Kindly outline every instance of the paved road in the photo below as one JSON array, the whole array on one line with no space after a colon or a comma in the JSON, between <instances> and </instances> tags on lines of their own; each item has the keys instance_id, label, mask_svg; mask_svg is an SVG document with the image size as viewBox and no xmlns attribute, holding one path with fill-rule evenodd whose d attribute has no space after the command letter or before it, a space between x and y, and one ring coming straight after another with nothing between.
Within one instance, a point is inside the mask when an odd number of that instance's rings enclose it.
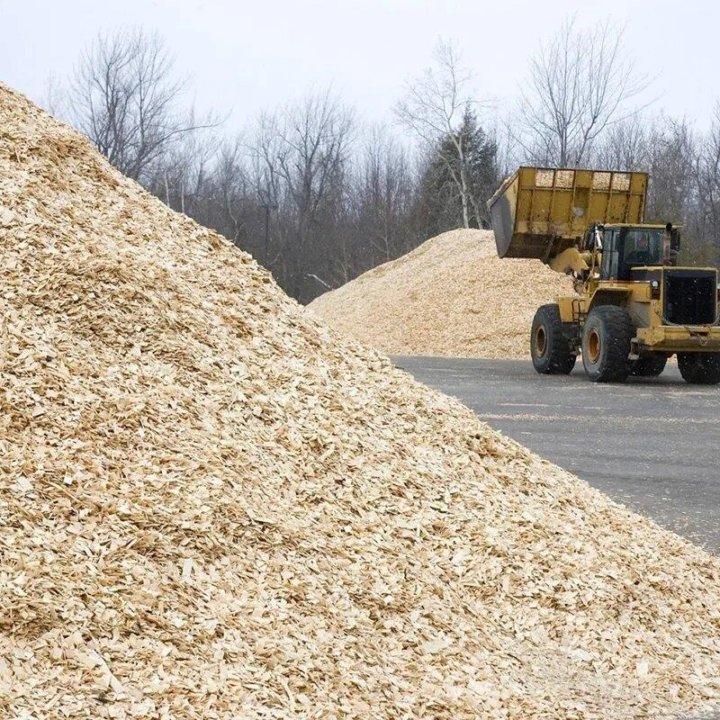
<instances>
[{"instance_id":1,"label":"paved road","mask_svg":"<svg viewBox=\"0 0 720 720\"><path fill-rule=\"evenodd\" d=\"M659 379L636 378L622 385L590 383L579 362L571 376L540 376L528 361L505 361L409 357L397 357L394 361L421 381L460 399L489 424L550 460L582 477L607 495L720 555L720 387L690 386L683 382L675 365L669 365Z\"/></svg>"}]
</instances>

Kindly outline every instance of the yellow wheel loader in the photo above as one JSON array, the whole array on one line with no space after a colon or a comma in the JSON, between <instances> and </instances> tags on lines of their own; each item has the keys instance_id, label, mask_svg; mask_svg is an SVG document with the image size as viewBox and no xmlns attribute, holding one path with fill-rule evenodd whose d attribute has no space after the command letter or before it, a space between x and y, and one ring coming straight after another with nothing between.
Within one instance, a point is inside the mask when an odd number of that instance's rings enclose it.
<instances>
[{"instance_id":1,"label":"yellow wheel loader","mask_svg":"<svg viewBox=\"0 0 720 720\"><path fill-rule=\"evenodd\" d=\"M569 374L579 353L589 379L601 382L623 382L629 375L656 376L662 372L669 357L676 353L681 376L689 383L714 384L720 383L720 342L718 274L716 268L679 266L680 232L670 224L656 225L643 223L648 177L646 173L522 167L502 184L488 204L500 258L538 258L558 272L573 275L576 295L558 298L556 303L539 307L531 327L531 358L537 372L547 374Z\"/></svg>"}]
</instances>

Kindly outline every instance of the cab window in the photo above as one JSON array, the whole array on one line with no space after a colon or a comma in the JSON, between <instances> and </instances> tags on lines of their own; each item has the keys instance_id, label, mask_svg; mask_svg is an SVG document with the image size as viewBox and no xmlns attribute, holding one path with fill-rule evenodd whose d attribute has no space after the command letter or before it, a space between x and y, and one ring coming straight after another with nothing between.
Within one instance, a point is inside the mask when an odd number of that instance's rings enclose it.
<instances>
[{"instance_id":1,"label":"cab window","mask_svg":"<svg viewBox=\"0 0 720 720\"><path fill-rule=\"evenodd\" d=\"M617 278L619 258L619 252L617 247L618 233L615 231L605 230L602 240L603 244L601 272L601 279L605 280Z\"/></svg>"},{"instance_id":2,"label":"cab window","mask_svg":"<svg viewBox=\"0 0 720 720\"><path fill-rule=\"evenodd\" d=\"M661 264L662 258L662 231L658 230L628 230L624 233L623 254L623 264L630 267L636 266Z\"/></svg>"}]
</instances>

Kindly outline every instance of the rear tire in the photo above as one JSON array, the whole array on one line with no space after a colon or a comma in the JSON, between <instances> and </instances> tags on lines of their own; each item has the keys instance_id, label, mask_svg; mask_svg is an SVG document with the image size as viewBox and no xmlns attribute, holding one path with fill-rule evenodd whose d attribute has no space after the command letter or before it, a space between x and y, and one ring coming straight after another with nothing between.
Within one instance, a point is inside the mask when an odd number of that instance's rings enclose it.
<instances>
[{"instance_id":1,"label":"rear tire","mask_svg":"<svg viewBox=\"0 0 720 720\"><path fill-rule=\"evenodd\" d=\"M656 377L660 375L665 368L668 358L665 353L653 353L640 357L632 366L630 375L642 377Z\"/></svg>"},{"instance_id":2,"label":"rear tire","mask_svg":"<svg viewBox=\"0 0 720 720\"><path fill-rule=\"evenodd\" d=\"M720 353L678 353L678 364L680 372L684 380L691 384L699 384L712 385L720 383Z\"/></svg>"},{"instance_id":3,"label":"rear tire","mask_svg":"<svg viewBox=\"0 0 720 720\"><path fill-rule=\"evenodd\" d=\"M582 343L582 354L583 364L587 375L593 382L624 382L631 370L630 352L632 339L635 334L635 328L629 315L624 308L612 305L595 307L589 314L584 327Z\"/></svg>"},{"instance_id":4,"label":"rear tire","mask_svg":"<svg viewBox=\"0 0 720 720\"><path fill-rule=\"evenodd\" d=\"M570 341L569 334L561 320L559 309L556 304L543 305L537 310L532 324L531 335L531 356L534 367L539 374L569 374L575 365L576 359L576 352Z\"/></svg>"}]
</instances>

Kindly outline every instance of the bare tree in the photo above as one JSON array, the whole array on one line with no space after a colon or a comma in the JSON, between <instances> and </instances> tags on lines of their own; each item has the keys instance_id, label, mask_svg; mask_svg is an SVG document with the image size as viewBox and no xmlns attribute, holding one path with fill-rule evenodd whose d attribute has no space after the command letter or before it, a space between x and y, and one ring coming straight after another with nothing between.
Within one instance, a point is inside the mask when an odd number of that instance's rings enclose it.
<instances>
[{"instance_id":1,"label":"bare tree","mask_svg":"<svg viewBox=\"0 0 720 720\"><path fill-rule=\"evenodd\" d=\"M351 201L353 205L356 233L363 242L362 247L364 258L359 258L364 270L379 262L387 262L407 249L407 218L413 207L415 178L406 151L383 127L375 126L370 132L357 159L352 186ZM353 274L350 269L345 274Z\"/></svg>"},{"instance_id":2,"label":"bare tree","mask_svg":"<svg viewBox=\"0 0 720 720\"><path fill-rule=\"evenodd\" d=\"M56 74L50 73L46 80L44 92L40 102L41 106L56 118L63 119L67 118L67 93L63 82Z\"/></svg>"},{"instance_id":3,"label":"bare tree","mask_svg":"<svg viewBox=\"0 0 720 720\"><path fill-rule=\"evenodd\" d=\"M185 84L173 78L173 61L157 34L149 35L141 30L123 30L111 35L99 35L87 51L82 55L71 82L69 92L72 122L91 139L112 164L131 178L140 180L154 162L171 148L178 140L199 128L215 124L213 117L198 122L191 111L181 111L178 106Z\"/></svg>"},{"instance_id":4,"label":"bare tree","mask_svg":"<svg viewBox=\"0 0 720 720\"><path fill-rule=\"evenodd\" d=\"M649 136L648 127L652 124L646 119L639 116L621 120L608 128L598 146L592 154L593 166L614 170L645 170L649 161L648 157L649 149Z\"/></svg>"},{"instance_id":5,"label":"bare tree","mask_svg":"<svg viewBox=\"0 0 720 720\"><path fill-rule=\"evenodd\" d=\"M221 147L214 173L213 191L212 195L214 208L219 211L222 232L236 244L243 240L247 240L249 222L258 214L257 199L254 195L246 165L242 156L242 146L239 138L232 142L226 142ZM261 258L266 263L267 257Z\"/></svg>"},{"instance_id":6,"label":"bare tree","mask_svg":"<svg viewBox=\"0 0 720 720\"><path fill-rule=\"evenodd\" d=\"M715 105L713 120L709 131L698 141L693 172L697 193L695 213L696 231L696 257L704 261L717 262L720 257L720 243L718 231L720 224L720 102Z\"/></svg>"},{"instance_id":7,"label":"bare tree","mask_svg":"<svg viewBox=\"0 0 720 720\"><path fill-rule=\"evenodd\" d=\"M694 183L693 170L696 155L694 135L685 119L675 119L662 116L657 118L650 128L647 146L647 159L644 166L650 173L650 183L645 216L647 221L681 223L690 214L694 196Z\"/></svg>"},{"instance_id":8,"label":"bare tree","mask_svg":"<svg viewBox=\"0 0 720 720\"><path fill-rule=\"evenodd\" d=\"M532 62L529 79L521 93L519 109L519 140L528 156L535 162L563 167L577 166L586 161L594 143L608 126L638 111L629 108L629 103L648 87L649 79L635 72L632 58L624 51L623 31L609 22L591 30L579 31L572 19L565 21L552 42L542 46Z\"/></svg>"},{"instance_id":9,"label":"bare tree","mask_svg":"<svg viewBox=\"0 0 720 720\"><path fill-rule=\"evenodd\" d=\"M336 232L338 215L344 199L348 155L354 124L353 113L329 92L307 96L302 102L289 105L274 113L264 113L260 118L251 150L258 197L264 207L277 208L279 218L273 231L277 254L269 263L290 293L297 298L305 298L311 294L307 284L316 285L308 270L313 265L316 275L332 273L333 250L329 245Z\"/></svg>"},{"instance_id":10,"label":"bare tree","mask_svg":"<svg viewBox=\"0 0 720 720\"><path fill-rule=\"evenodd\" d=\"M194 132L185 134L161 153L145 173L144 183L147 188L165 202L170 207L199 219L204 213L203 204L218 161L217 138L205 133Z\"/></svg>"},{"instance_id":11,"label":"bare tree","mask_svg":"<svg viewBox=\"0 0 720 720\"><path fill-rule=\"evenodd\" d=\"M429 68L418 78L407 86L405 95L395 108L395 113L401 124L412 130L426 147L439 156L457 189L461 201L463 226L469 228L471 209L474 201L468 179L465 139L460 130L466 112L474 102L469 93L469 84L472 76L462 65L458 52L452 44L440 41L435 50L433 67Z\"/></svg>"}]
</instances>

